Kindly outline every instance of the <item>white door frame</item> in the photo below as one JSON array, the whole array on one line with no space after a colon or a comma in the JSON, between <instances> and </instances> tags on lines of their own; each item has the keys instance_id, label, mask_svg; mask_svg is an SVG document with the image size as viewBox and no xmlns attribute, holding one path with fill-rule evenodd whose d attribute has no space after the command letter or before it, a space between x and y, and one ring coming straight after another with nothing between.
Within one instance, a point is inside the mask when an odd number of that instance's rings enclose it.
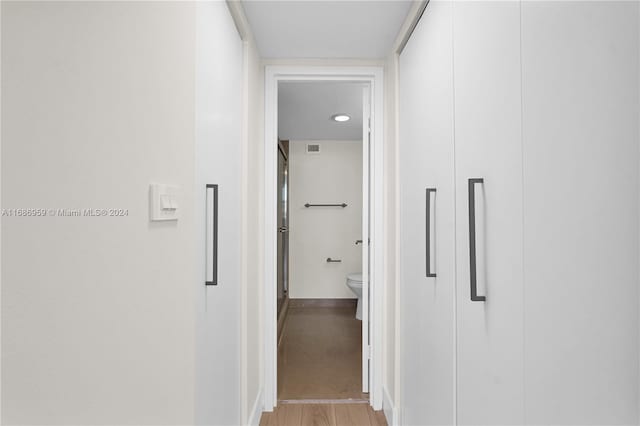
<instances>
[{"instance_id":1,"label":"white door frame","mask_svg":"<svg viewBox=\"0 0 640 426\"><path fill-rule=\"evenodd\" d=\"M384 214L383 123L384 105L383 100L384 84L382 67L334 67L312 66L267 66L265 70L265 153L264 176L265 191L264 244L264 333L264 411L272 411L277 404L277 309L276 305L277 267L277 201L277 163L278 83L282 81L345 81L369 83L371 90L371 181L370 219L371 223L370 294L370 356L369 387L370 403L376 411L382 409L382 302L384 271Z\"/></svg>"}]
</instances>

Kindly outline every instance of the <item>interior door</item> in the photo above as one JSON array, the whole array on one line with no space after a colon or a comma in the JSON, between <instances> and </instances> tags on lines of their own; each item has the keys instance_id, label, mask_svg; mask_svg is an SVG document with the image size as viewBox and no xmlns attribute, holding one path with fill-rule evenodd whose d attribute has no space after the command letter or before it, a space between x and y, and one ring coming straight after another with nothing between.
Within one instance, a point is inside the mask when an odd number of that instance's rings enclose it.
<instances>
[{"instance_id":1,"label":"interior door","mask_svg":"<svg viewBox=\"0 0 640 426\"><path fill-rule=\"evenodd\" d=\"M518 2L453 2L454 35L455 139L456 190L457 288L457 407L458 424L490 425L523 423L523 244L520 43L520 10Z\"/></svg>"},{"instance_id":2,"label":"interior door","mask_svg":"<svg viewBox=\"0 0 640 426\"><path fill-rule=\"evenodd\" d=\"M362 141L363 152L362 159L363 163L362 192L363 196L362 221L362 277L363 279L362 298L362 392L369 393L370 372L370 294L370 234L370 199L371 141L371 108L370 104L371 94L371 88L367 85L363 90L363 118Z\"/></svg>"},{"instance_id":3,"label":"interior door","mask_svg":"<svg viewBox=\"0 0 640 426\"><path fill-rule=\"evenodd\" d=\"M445 425L454 423L455 320L454 315L455 269L455 244L453 107L452 32L452 2L430 2L400 57L400 178L401 186L400 203L401 243L402 328L402 375L403 423L410 425Z\"/></svg>"}]
</instances>

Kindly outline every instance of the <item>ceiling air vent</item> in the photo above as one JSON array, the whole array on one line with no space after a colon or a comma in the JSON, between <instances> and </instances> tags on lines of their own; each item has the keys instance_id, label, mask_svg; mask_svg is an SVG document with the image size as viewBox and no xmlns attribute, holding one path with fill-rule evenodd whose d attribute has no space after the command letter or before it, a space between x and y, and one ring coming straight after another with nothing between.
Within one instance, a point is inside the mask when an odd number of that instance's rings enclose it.
<instances>
[{"instance_id":1,"label":"ceiling air vent","mask_svg":"<svg viewBox=\"0 0 640 426\"><path fill-rule=\"evenodd\" d=\"M306 147L307 148L306 150L307 154L319 154L320 152L320 145L318 144L307 144Z\"/></svg>"}]
</instances>

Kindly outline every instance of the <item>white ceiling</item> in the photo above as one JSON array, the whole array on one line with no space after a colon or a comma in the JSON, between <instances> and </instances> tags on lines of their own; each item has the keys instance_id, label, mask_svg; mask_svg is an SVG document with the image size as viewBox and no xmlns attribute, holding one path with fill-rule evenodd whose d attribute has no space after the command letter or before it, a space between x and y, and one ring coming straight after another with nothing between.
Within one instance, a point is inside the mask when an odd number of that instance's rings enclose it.
<instances>
[{"instance_id":1,"label":"white ceiling","mask_svg":"<svg viewBox=\"0 0 640 426\"><path fill-rule=\"evenodd\" d=\"M283 82L279 84L278 97L278 138L288 140L362 140L362 102L363 84L343 82ZM351 116L351 120L339 123L331 120L331 116L338 113L345 113Z\"/></svg>"},{"instance_id":2,"label":"white ceiling","mask_svg":"<svg viewBox=\"0 0 640 426\"><path fill-rule=\"evenodd\" d=\"M392 46L408 12L412 2L405 0L380 1L376 0L342 1L308 0L286 1L254 0L243 0L244 9L262 58L384 58L390 53Z\"/></svg>"}]
</instances>

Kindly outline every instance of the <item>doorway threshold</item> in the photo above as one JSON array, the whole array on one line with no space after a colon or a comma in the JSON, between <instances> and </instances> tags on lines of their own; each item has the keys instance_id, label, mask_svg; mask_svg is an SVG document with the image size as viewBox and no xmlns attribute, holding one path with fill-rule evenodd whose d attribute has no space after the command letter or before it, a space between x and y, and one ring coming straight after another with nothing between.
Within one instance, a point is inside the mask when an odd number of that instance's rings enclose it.
<instances>
[{"instance_id":1,"label":"doorway threshold","mask_svg":"<svg viewBox=\"0 0 640 426\"><path fill-rule=\"evenodd\" d=\"M301 399L279 400L278 403L281 404L369 404L369 398L359 398L357 399Z\"/></svg>"}]
</instances>

